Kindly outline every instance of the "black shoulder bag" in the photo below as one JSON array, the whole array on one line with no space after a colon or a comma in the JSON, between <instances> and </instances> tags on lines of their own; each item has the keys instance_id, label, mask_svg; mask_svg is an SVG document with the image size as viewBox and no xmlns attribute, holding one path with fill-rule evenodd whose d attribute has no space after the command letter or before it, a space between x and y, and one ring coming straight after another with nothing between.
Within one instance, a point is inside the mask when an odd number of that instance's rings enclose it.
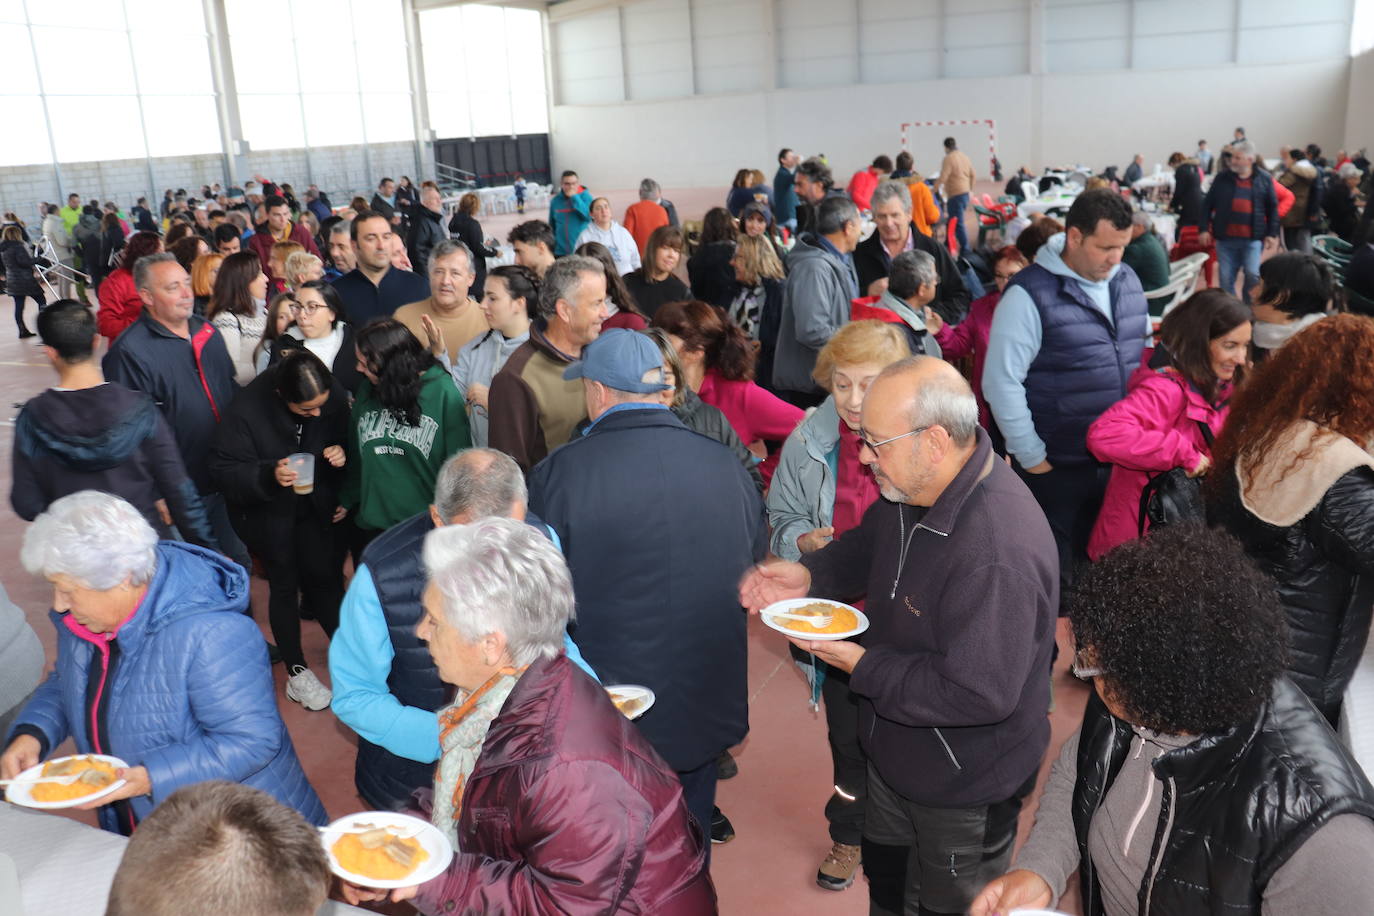
<instances>
[{"instance_id":1,"label":"black shoulder bag","mask_svg":"<svg viewBox=\"0 0 1374 916\"><path fill-rule=\"evenodd\" d=\"M1204 519L1205 513L1201 492L1201 478L1189 477L1185 468L1174 468L1168 471L1157 474L1148 481L1142 491L1139 504L1138 535L1143 536L1148 523L1151 528L1175 524L1186 521ZM1209 426L1204 421L1193 421L1198 425L1209 451L1213 447L1214 436Z\"/></svg>"}]
</instances>

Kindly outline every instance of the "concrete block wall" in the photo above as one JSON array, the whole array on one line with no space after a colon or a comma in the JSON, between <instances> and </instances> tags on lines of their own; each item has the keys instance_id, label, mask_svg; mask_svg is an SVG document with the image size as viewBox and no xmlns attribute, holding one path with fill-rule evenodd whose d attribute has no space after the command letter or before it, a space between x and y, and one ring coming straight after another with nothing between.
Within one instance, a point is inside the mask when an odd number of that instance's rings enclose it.
<instances>
[{"instance_id":1,"label":"concrete block wall","mask_svg":"<svg viewBox=\"0 0 1374 916\"><path fill-rule=\"evenodd\" d=\"M62 186L58 188L56 172L50 164L0 168L0 211L13 211L30 226L39 224L37 205L43 201L64 204L67 193L77 193L84 199L112 200L126 210L141 196L147 196L155 209L166 188L184 188L193 194L204 184L227 183L222 156L216 153L190 156L63 163L61 167ZM312 181L322 188L336 206L344 206L356 192L370 199L380 178L409 175L416 184L432 175L418 173L413 142L390 143L301 149L253 151L246 158L244 180L258 172L273 180L291 183L300 195Z\"/></svg>"}]
</instances>

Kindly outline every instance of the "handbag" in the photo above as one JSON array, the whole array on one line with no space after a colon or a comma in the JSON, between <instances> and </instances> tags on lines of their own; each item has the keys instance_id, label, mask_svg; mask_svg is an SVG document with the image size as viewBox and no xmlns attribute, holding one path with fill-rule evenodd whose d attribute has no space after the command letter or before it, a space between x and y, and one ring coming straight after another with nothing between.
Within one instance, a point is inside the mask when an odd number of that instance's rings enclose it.
<instances>
[{"instance_id":1,"label":"handbag","mask_svg":"<svg viewBox=\"0 0 1374 916\"><path fill-rule=\"evenodd\" d=\"M1138 525L1138 535L1144 537L1147 525L1151 528L1189 521L1201 521L1205 516L1200 477L1188 477L1187 468L1174 468L1151 477L1142 490L1139 506ZM1209 426L1201 420L1195 420L1209 450L1213 447L1214 436Z\"/></svg>"}]
</instances>

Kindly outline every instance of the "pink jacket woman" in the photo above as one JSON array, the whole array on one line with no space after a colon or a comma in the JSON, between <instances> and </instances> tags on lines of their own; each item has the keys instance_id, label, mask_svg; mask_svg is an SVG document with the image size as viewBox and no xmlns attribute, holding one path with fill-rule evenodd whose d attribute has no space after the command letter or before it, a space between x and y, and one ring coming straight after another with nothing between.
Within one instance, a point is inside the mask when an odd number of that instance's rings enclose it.
<instances>
[{"instance_id":1,"label":"pink jacket woman","mask_svg":"<svg viewBox=\"0 0 1374 916\"><path fill-rule=\"evenodd\" d=\"M1099 459L1114 464L1100 513L1088 543L1088 555L1094 562L1120 544L1138 537L1139 501L1146 483L1155 475L1179 467L1193 471L1210 452L1197 422L1203 422L1218 436L1229 408L1226 401L1231 386L1221 387L1217 405L1212 404L1174 368L1154 370L1142 366L1131 376L1126 397L1109 408L1090 426L1087 436L1088 449Z\"/></svg>"}]
</instances>

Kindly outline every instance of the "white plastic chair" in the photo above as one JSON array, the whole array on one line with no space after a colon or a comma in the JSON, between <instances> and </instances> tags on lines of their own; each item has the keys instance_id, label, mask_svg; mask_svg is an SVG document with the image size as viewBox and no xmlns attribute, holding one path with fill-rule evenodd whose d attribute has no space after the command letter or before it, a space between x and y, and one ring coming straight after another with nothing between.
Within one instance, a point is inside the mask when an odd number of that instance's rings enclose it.
<instances>
[{"instance_id":1,"label":"white plastic chair","mask_svg":"<svg viewBox=\"0 0 1374 916\"><path fill-rule=\"evenodd\" d=\"M1206 252L1197 252L1170 263L1170 270L1171 280L1180 276L1185 272L1192 272L1194 276L1198 275L1209 256Z\"/></svg>"}]
</instances>

